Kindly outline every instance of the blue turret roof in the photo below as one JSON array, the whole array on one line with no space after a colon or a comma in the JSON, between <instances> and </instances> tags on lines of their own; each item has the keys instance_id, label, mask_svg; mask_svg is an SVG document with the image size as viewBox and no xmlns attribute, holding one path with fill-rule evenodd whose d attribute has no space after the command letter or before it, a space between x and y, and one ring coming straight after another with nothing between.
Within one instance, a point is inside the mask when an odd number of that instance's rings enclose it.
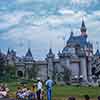
<instances>
[{"instance_id":1,"label":"blue turret roof","mask_svg":"<svg viewBox=\"0 0 100 100\"><path fill-rule=\"evenodd\" d=\"M32 57L32 54L30 48L29 48L25 56L26 57Z\"/></svg>"},{"instance_id":2,"label":"blue turret roof","mask_svg":"<svg viewBox=\"0 0 100 100\"><path fill-rule=\"evenodd\" d=\"M87 47L89 48L93 48L93 47L92 43L88 42L87 43Z\"/></svg>"},{"instance_id":3,"label":"blue turret roof","mask_svg":"<svg viewBox=\"0 0 100 100\"><path fill-rule=\"evenodd\" d=\"M24 58L24 61L27 62L33 62L33 57L31 51L31 49L29 48Z\"/></svg>"},{"instance_id":4,"label":"blue turret roof","mask_svg":"<svg viewBox=\"0 0 100 100\"><path fill-rule=\"evenodd\" d=\"M85 27L84 19L83 21L82 19L82 23L81 27Z\"/></svg>"},{"instance_id":5,"label":"blue turret roof","mask_svg":"<svg viewBox=\"0 0 100 100\"><path fill-rule=\"evenodd\" d=\"M75 32L71 31L70 37L73 37L74 33Z\"/></svg>"},{"instance_id":6,"label":"blue turret roof","mask_svg":"<svg viewBox=\"0 0 100 100\"><path fill-rule=\"evenodd\" d=\"M82 20L81 29L80 28L81 32L86 32L87 29L86 28L84 20Z\"/></svg>"},{"instance_id":7,"label":"blue turret roof","mask_svg":"<svg viewBox=\"0 0 100 100\"><path fill-rule=\"evenodd\" d=\"M8 47L7 55L11 54L10 53L10 51Z\"/></svg>"},{"instance_id":8,"label":"blue turret roof","mask_svg":"<svg viewBox=\"0 0 100 100\"><path fill-rule=\"evenodd\" d=\"M49 54L48 52L49 55L53 54L51 47L49 50Z\"/></svg>"},{"instance_id":9,"label":"blue turret roof","mask_svg":"<svg viewBox=\"0 0 100 100\"><path fill-rule=\"evenodd\" d=\"M95 54L95 56L100 56L100 52L98 48Z\"/></svg>"},{"instance_id":10,"label":"blue turret roof","mask_svg":"<svg viewBox=\"0 0 100 100\"><path fill-rule=\"evenodd\" d=\"M48 52L47 57L52 58L56 55L53 54L51 47L49 50L49 54Z\"/></svg>"},{"instance_id":11,"label":"blue turret roof","mask_svg":"<svg viewBox=\"0 0 100 100\"><path fill-rule=\"evenodd\" d=\"M84 47L85 44L86 46L87 42L87 37L81 36L71 36L67 42L67 44L77 44L81 46L82 47Z\"/></svg>"}]
</instances>

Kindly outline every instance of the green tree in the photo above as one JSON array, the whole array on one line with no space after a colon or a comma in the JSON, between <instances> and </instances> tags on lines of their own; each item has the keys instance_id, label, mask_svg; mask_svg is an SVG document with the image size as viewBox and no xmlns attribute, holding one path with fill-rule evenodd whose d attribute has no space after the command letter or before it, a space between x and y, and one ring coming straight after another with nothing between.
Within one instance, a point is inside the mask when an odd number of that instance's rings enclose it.
<instances>
[{"instance_id":1,"label":"green tree","mask_svg":"<svg viewBox=\"0 0 100 100\"><path fill-rule=\"evenodd\" d=\"M16 77L16 69L15 65L7 65L6 70L6 75L8 79L15 79Z\"/></svg>"},{"instance_id":2,"label":"green tree","mask_svg":"<svg viewBox=\"0 0 100 100\"><path fill-rule=\"evenodd\" d=\"M1 53L0 54L0 79L3 79L6 73L6 69L5 71L6 67L5 62L6 62L5 60L5 56Z\"/></svg>"}]
</instances>

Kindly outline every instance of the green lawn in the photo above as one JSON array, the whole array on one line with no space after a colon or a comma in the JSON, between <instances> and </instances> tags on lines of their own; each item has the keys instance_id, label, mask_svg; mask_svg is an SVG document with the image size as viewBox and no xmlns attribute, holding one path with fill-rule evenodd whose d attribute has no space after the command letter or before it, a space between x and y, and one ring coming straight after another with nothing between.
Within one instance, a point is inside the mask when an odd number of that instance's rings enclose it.
<instances>
[{"instance_id":1,"label":"green lawn","mask_svg":"<svg viewBox=\"0 0 100 100\"><path fill-rule=\"evenodd\" d=\"M83 87L69 86L55 86L53 89L53 91L54 95L52 96L59 97L65 97L73 95L72 96L82 97L87 94L93 98L94 98L100 95L100 87Z\"/></svg>"},{"instance_id":2,"label":"green lawn","mask_svg":"<svg viewBox=\"0 0 100 100\"><path fill-rule=\"evenodd\" d=\"M84 95L87 94L92 98L96 98L94 99L98 98L96 97L100 95L100 87L84 87L70 86L65 86L55 85L53 88L53 98L57 98L59 100L63 100L60 98L67 98L69 96L74 96L79 98L83 98ZM15 93L16 93L17 86L19 86L18 82L15 81L13 82L14 81L10 82L7 83L10 90L11 91L10 94L11 97L15 97ZM32 82L29 82L27 85L27 87L31 87L32 86Z\"/></svg>"}]
</instances>

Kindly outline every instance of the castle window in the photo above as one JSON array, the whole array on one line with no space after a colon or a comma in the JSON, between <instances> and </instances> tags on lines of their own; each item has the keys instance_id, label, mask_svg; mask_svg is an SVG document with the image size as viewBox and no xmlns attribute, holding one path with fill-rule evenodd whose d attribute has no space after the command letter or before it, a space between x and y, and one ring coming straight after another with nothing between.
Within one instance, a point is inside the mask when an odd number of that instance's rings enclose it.
<instances>
[{"instance_id":1,"label":"castle window","mask_svg":"<svg viewBox=\"0 0 100 100\"><path fill-rule=\"evenodd\" d=\"M23 77L23 72L22 71L18 71L17 74L18 77Z\"/></svg>"}]
</instances>

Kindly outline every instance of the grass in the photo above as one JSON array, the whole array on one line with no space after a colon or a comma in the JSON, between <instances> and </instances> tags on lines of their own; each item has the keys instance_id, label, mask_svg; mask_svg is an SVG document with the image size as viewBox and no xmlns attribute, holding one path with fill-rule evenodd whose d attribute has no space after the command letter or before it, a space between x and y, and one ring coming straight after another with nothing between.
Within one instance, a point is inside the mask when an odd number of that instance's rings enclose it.
<instances>
[{"instance_id":1,"label":"grass","mask_svg":"<svg viewBox=\"0 0 100 100\"><path fill-rule=\"evenodd\" d=\"M57 97L67 97L72 95L73 96L82 97L87 94L93 98L95 98L100 95L100 87L83 87L69 86L55 86L53 89L53 91L54 95L52 96Z\"/></svg>"},{"instance_id":2,"label":"grass","mask_svg":"<svg viewBox=\"0 0 100 100\"><path fill-rule=\"evenodd\" d=\"M53 88L53 100L63 100L68 97L70 96L74 96L78 98L78 99L81 98L82 99L84 95L88 94L91 98L95 98L96 99L100 94L100 87L84 87L70 86L65 86L55 85ZM20 86L19 82L15 81L12 81L7 83L9 88L11 92L10 93L10 97L15 97L15 94L18 86ZM27 84L28 85L26 86L31 88L32 86L32 82L30 82Z\"/></svg>"}]
</instances>

